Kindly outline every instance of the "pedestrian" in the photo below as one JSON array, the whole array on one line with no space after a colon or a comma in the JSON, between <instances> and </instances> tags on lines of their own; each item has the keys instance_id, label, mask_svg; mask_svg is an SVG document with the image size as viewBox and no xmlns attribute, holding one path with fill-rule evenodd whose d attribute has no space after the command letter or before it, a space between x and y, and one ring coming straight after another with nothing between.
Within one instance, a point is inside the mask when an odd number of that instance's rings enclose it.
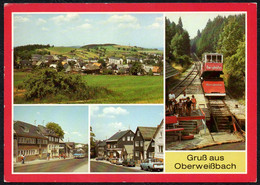
<instances>
[{"instance_id":1,"label":"pedestrian","mask_svg":"<svg viewBox=\"0 0 260 185\"><path fill-rule=\"evenodd\" d=\"M181 97L183 104L182 103L183 109L183 113L187 112L186 111L186 104L187 98L186 93L184 90L182 97Z\"/></svg>"},{"instance_id":2,"label":"pedestrian","mask_svg":"<svg viewBox=\"0 0 260 185\"><path fill-rule=\"evenodd\" d=\"M186 106L186 110L187 116L191 116L191 108L192 102L189 97L187 97Z\"/></svg>"},{"instance_id":3,"label":"pedestrian","mask_svg":"<svg viewBox=\"0 0 260 185\"><path fill-rule=\"evenodd\" d=\"M192 105L193 113L196 109L196 102L197 104L195 96L193 94L191 99L192 103Z\"/></svg>"},{"instance_id":4,"label":"pedestrian","mask_svg":"<svg viewBox=\"0 0 260 185\"><path fill-rule=\"evenodd\" d=\"M50 160L50 153L47 153L47 160Z\"/></svg>"},{"instance_id":5,"label":"pedestrian","mask_svg":"<svg viewBox=\"0 0 260 185\"><path fill-rule=\"evenodd\" d=\"M169 101L168 104L169 106L170 114L173 114L174 112L174 108L175 102L174 104L175 96L175 95L171 89L169 96L168 94Z\"/></svg>"},{"instance_id":6,"label":"pedestrian","mask_svg":"<svg viewBox=\"0 0 260 185\"><path fill-rule=\"evenodd\" d=\"M26 163L25 162L25 156L22 154L21 153L22 164Z\"/></svg>"},{"instance_id":7,"label":"pedestrian","mask_svg":"<svg viewBox=\"0 0 260 185\"><path fill-rule=\"evenodd\" d=\"M179 116L181 117L183 114L183 106L182 99L179 99L178 108Z\"/></svg>"}]
</instances>

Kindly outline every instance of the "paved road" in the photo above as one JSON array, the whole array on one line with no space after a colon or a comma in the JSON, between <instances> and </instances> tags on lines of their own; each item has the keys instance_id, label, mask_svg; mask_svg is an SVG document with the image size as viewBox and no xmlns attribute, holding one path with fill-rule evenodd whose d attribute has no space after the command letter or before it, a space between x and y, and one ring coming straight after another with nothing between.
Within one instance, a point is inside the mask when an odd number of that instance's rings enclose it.
<instances>
[{"instance_id":1,"label":"paved road","mask_svg":"<svg viewBox=\"0 0 260 185\"><path fill-rule=\"evenodd\" d=\"M101 162L91 161L90 164L90 171L93 172L145 172L145 171L133 169L130 167L124 167L120 165L109 164Z\"/></svg>"},{"instance_id":2,"label":"paved road","mask_svg":"<svg viewBox=\"0 0 260 185\"><path fill-rule=\"evenodd\" d=\"M87 165L88 163L88 159L86 158L82 159L74 159L62 160L47 162L46 163L34 164L24 166L20 166L14 167L14 172L73 172L78 170L76 169L82 169L82 167ZM85 168L86 170L87 173L87 168Z\"/></svg>"},{"instance_id":3,"label":"paved road","mask_svg":"<svg viewBox=\"0 0 260 185\"><path fill-rule=\"evenodd\" d=\"M209 147L201 148L198 150L245 150L245 142L236 142L238 143L234 143L224 144L211 146Z\"/></svg>"}]
</instances>

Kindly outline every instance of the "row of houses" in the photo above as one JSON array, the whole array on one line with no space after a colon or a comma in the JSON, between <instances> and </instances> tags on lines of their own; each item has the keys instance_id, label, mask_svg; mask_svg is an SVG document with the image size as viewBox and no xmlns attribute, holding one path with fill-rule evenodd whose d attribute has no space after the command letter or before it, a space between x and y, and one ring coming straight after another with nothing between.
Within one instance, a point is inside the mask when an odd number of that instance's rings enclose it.
<instances>
[{"instance_id":1,"label":"row of houses","mask_svg":"<svg viewBox=\"0 0 260 185\"><path fill-rule=\"evenodd\" d=\"M139 62L143 64L144 63L150 59L142 59L141 57L141 59L134 57L127 57L125 60L126 64L129 64L135 62ZM116 64L120 65L124 64L124 62L123 58L115 57L111 57L109 58L108 59L108 64ZM153 59L154 63L156 64L161 60L162 62L162 58L160 59Z\"/></svg>"},{"instance_id":2,"label":"row of houses","mask_svg":"<svg viewBox=\"0 0 260 185\"><path fill-rule=\"evenodd\" d=\"M111 158L133 159L140 162L148 158L155 158L159 159L163 161L164 131L164 125L162 120L161 123L156 127L137 127L135 133L131 130L119 131L109 138L109 139L101 141L97 141L96 152L98 157Z\"/></svg>"},{"instance_id":3,"label":"row of houses","mask_svg":"<svg viewBox=\"0 0 260 185\"><path fill-rule=\"evenodd\" d=\"M149 73L151 69L155 76L156 75L160 75L161 71L161 69L157 66L143 64L144 60L133 57L127 57L126 59L126 63L123 62L125 61L121 58L115 57L111 57L107 59L103 59L107 65L103 66L99 63L97 58L82 59L70 58L65 57L67 56L48 55L44 55L34 54L31 56L31 60L22 60L17 63L19 64L16 64L16 68L21 68L44 67L48 67L52 68L57 69L59 61L61 63L64 68L65 71L68 72L74 71L78 72L93 73L97 74L102 73L102 68L113 69L115 74L119 73L118 72L127 74L132 65L130 64L133 62L138 62L142 63L142 66L145 72L145 73ZM158 63L160 61L158 60L154 60L154 63Z\"/></svg>"},{"instance_id":4,"label":"row of houses","mask_svg":"<svg viewBox=\"0 0 260 185\"><path fill-rule=\"evenodd\" d=\"M74 152L80 148L73 142L65 142L53 131L41 125L36 126L25 122L19 121L14 121L13 126L13 158L15 163L21 161L20 155L26 156L26 161L31 161L37 159L58 158L62 154L68 157L72 157ZM81 146L83 148L85 147Z\"/></svg>"}]
</instances>

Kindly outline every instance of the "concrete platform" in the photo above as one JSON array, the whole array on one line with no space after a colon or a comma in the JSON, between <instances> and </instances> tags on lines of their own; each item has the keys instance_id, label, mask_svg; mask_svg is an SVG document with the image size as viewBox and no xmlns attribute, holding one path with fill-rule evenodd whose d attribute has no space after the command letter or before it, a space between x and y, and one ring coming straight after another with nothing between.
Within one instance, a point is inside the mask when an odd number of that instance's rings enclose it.
<instances>
[{"instance_id":1,"label":"concrete platform","mask_svg":"<svg viewBox=\"0 0 260 185\"><path fill-rule=\"evenodd\" d=\"M172 150L190 150L199 149L210 146L219 145L229 143L244 142L244 137L238 132L231 133L223 132L218 132L210 133L207 127L205 130L202 127L198 134L196 134L194 135L194 139L190 140L185 140L170 142L166 142L166 149L167 151ZM232 148L228 150L233 150Z\"/></svg>"}]
</instances>

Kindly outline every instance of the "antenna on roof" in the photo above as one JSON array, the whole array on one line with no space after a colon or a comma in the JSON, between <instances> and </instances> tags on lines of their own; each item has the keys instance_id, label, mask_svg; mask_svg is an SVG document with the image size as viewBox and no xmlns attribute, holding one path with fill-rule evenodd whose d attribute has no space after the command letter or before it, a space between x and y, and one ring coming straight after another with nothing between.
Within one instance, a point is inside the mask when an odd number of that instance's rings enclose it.
<instances>
[{"instance_id":1,"label":"antenna on roof","mask_svg":"<svg viewBox=\"0 0 260 185\"><path fill-rule=\"evenodd\" d=\"M129 131L130 129L130 124L129 126Z\"/></svg>"}]
</instances>

